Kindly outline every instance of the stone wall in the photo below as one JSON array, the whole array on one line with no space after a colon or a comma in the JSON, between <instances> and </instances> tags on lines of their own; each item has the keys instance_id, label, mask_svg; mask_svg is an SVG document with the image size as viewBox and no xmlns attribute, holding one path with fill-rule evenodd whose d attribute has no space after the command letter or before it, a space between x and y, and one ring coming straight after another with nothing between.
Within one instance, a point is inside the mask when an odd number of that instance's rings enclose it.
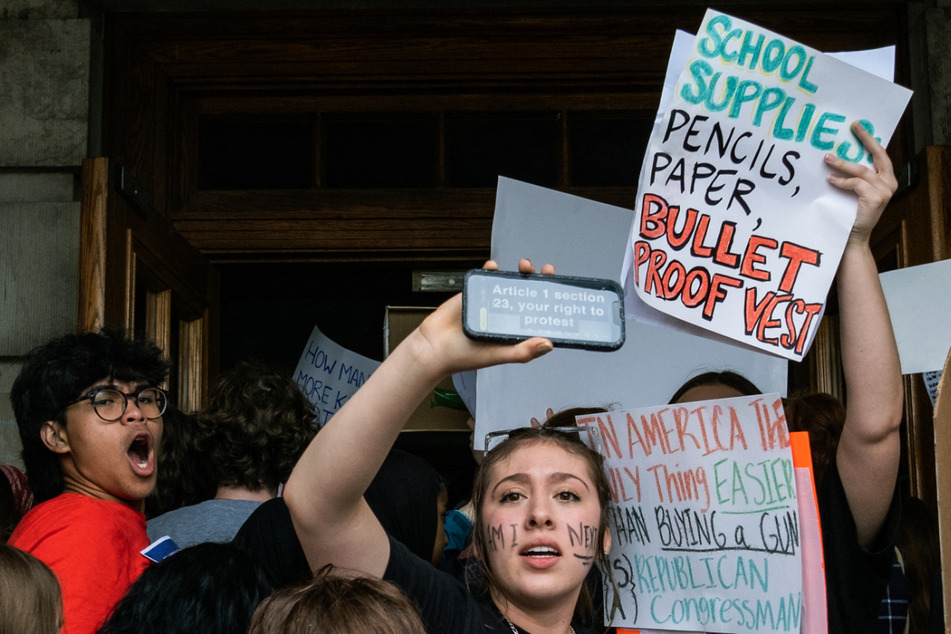
<instances>
[{"instance_id":1,"label":"stone wall","mask_svg":"<svg viewBox=\"0 0 951 634\"><path fill-rule=\"evenodd\" d=\"M19 369L19 360L28 350L54 336L75 330L78 307L79 195L81 162L87 155L89 142L91 22L80 18L76 0L3 0L0 4L0 144L0 462L21 466L19 439L9 399L9 389Z\"/></svg>"}]
</instances>

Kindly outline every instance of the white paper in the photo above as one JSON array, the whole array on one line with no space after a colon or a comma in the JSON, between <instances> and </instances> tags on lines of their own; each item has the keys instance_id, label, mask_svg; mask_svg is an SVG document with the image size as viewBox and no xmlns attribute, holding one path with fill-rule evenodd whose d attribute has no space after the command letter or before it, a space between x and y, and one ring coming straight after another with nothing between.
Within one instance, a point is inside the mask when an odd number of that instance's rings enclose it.
<instances>
[{"instance_id":1,"label":"white paper","mask_svg":"<svg viewBox=\"0 0 951 634\"><path fill-rule=\"evenodd\" d=\"M880 275L899 352L903 375L941 370L951 346L951 273L951 259L928 264L890 271Z\"/></svg>"},{"instance_id":2,"label":"white paper","mask_svg":"<svg viewBox=\"0 0 951 634\"><path fill-rule=\"evenodd\" d=\"M294 378L301 390L314 406L319 425L323 426L380 365L378 361L362 356L339 345L328 338L315 326L306 344L294 373Z\"/></svg>"}]
</instances>

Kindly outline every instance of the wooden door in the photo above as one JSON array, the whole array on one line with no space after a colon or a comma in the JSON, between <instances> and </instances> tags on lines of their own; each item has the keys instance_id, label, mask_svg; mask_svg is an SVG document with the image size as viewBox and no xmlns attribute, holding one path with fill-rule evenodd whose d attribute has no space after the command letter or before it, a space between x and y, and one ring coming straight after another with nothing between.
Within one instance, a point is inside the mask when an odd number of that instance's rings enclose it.
<instances>
[{"instance_id":1,"label":"wooden door","mask_svg":"<svg viewBox=\"0 0 951 634\"><path fill-rule=\"evenodd\" d=\"M168 386L179 409L190 413L202 407L210 379L217 371L217 325L220 302L217 271L199 252L173 230L170 223L152 208L148 196L127 173L104 158L85 159L83 166L83 188L80 235L79 324L82 330L97 330L104 327L123 330L154 341L171 358L173 367Z\"/></svg>"}]
</instances>

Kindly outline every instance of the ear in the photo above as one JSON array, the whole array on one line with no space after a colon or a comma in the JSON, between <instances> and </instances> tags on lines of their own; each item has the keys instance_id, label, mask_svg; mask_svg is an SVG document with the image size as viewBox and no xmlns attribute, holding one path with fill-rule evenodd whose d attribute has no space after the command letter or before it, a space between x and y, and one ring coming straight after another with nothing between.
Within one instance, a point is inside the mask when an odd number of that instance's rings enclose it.
<instances>
[{"instance_id":1,"label":"ear","mask_svg":"<svg viewBox=\"0 0 951 634\"><path fill-rule=\"evenodd\" d=\"M52 420L48 420L41 425L40 432L41 439L47 448L54 453L63 454L69 452L68 436L65 427L58 421Z\"/></svg>"},{"instance_id":2,"label":"ear","mask_svg":"<svg viewBox=\"0 0 951 634\"><path fill-rule=\"evenodd\" d=\"M606 559L609 555L612 543L612 537L610 528L606 527L604 531L603 546L603 557Z\"/></svg>"}]
</instances>

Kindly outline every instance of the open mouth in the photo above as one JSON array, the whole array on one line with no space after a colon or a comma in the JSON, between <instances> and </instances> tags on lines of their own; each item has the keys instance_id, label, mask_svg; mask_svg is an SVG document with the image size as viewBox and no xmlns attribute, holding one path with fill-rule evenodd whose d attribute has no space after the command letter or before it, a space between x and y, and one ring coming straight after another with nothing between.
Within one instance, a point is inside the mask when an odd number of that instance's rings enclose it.
<instances>
[{"instance_id":1,"label":"open mouth","mask_svg":"<svg viewBox=\"0 0 951 634\"><path fill-rule=\"evenodd\" d=\"M136 435L128 451L129 460L139 473L143 475L148 475L151 471L151 458L152 454L151 449L151 437L145 433Z\"/></svg>"},{"instance_id":2,"label":"open mouth","mask_svg":"<svg viewBox=\"0 0 951 634\"><path fill-rule=\"evenodd\" d=\"M522 551L520 554L524 556L542 558L551 558L560 556L560 552L555 548L548 546L535 546Z\"/></svg>"}]
</instances>

